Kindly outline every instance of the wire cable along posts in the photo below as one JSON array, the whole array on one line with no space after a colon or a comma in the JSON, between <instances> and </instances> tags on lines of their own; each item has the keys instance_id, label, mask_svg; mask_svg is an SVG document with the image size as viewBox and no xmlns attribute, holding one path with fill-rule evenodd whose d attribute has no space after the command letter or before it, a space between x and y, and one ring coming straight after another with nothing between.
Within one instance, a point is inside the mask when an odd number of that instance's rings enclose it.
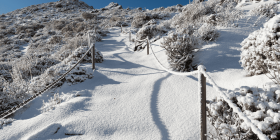
<instances>
[{"instance_id":1,"label":"wire cable along posts","mask_svg":"<svg viewBox=\"0 0 280 140\"><path fill-rule=\"evenodd\" d=\"M143 42L147 41L147 54L149 54L149 47L151 48L153 56L157 61L161 68L166 71L175 75L188 76L196 74L198 75L198 94L200 101L201 108L200 112L200 116L201 136L201 140L205 140L207 139L206 114L206 79L208 79L208 82L213 86L216 91L218 91L221 96L228 104L233 110L233 112L237 113L239 117L245 121L246 123L251 129L258 137L261 140L269 140L269 138L264 134L262 132L256 125L254 125L250 119L234 104L218 86L208 74L207 74L205 66L201 65L198 66L198 70L190 72L178 72L172 71L164 67L155 54L152 46L151 46L149 38L147 37L146 39L140 40L135 39L135 47L137 41L139 42ZM124 32L122 28L122 32Z\"/></svg>"},{"instance_id":2,"label":"wire cable along posts","mask_svg":"<svg viewBox=\"0 0 280 140\"><path fill-rule=\"evenodd\" d=\"M95 44L93 42L91 45L89 41L90 47L87 51L78 62L65 73L61 76L55 81L51 84L47 86L41 91L35 94L23 102L16 106L15 106L7 111L1 114L0 117L1 118L3 119L12 114L23 107L24 106L26 105L37 97L51 88L64 78L65 78L65 76L71 72L84 58L89 52L90 50L94 49ZM91 59L94 59L94 54L92 56L93 58ZM94 67L93 72L95 69Z\"/></svg>"}]
</instances>

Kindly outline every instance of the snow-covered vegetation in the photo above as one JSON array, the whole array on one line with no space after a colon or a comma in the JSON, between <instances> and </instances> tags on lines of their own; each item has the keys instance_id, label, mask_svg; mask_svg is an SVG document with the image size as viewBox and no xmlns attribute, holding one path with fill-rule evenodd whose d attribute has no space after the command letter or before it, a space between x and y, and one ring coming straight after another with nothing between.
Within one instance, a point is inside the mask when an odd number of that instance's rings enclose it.
<instances>
[{"instance_id":1,"label":"snow-covered vegetation","mask_svg":"<svg viewBox=\"0 0 280 140\"><path fill-rule=\"evenodd\" d=\"M244 86L236 89L232 91L228 91L228 96L242 111L259 129L271 139L274 140L279 139L279 127L280 115L279 111L280 91L278 87L273 87L270 85L265 85L263 88L253 87L252 88ZM222 98L218 98L208 102L208 115L211 123L215 128L220 137L234 139L258 139L257 135L253 133L251 129L237 114L232 112L232 110Z\"/></svg>"},{"instance_id":2,"label":"snow-covered vegetation","mask_svg":"<svg viewBox=\"0 0 280 140\"><path fill-rule=\"evenodd\" d=\"M274 17L264 24L264 28L262 28L259 30L255 31L248 36L241 44L242 48L240 49L242 50L241 57L240 61L242 66L245 70L247 70L249 75L253 75L265 73L270 72L273 74L275 73L272 71L279 71L278 61L279 59L279 47L278 49L279 44L280 28L279 26L280 16L276 16Z\"/></svg>"},{"instance_id":3,"label":"snow-covered vegetation","mask_svg":"<svg viewBox=\"0 0 280 140\"><path fill-rule=\"evenodd\" d=\"M139 43L135 41L149 38L158 60L174 71L181 72L188 72L196 70L199 64L205 64L210 75L228 90L227 96L251 121L259 129L270 139L280 139L280 119L279 108L280 97L279 54L280 18L278 10L279 2L253 1L211 0L202 2L197 0L187 5L178 4L174 6L157 8L150 10L139 7L132 9L128 8L124 9L121 5L113 2L101 9L96 9L79 0L58 0L60 1L34 5L0 15L0 114L39 92L52 83L77 63L89 48L88 39L95 44L95 61L99 63L96 74L98 78L94 79L92 69L86 65L91 62L91 51L86 55L82 62L73 69L68 75L55 85L52 89L73 87L78 93L58 93L46 95L35 100L37 106L36 108L43 116L57 111L66 112L73 109L73 104L82 100L84 106L89 106L93 108L84 107L84 113L92 111L90 117L97 119L82 125L95 125L89 128L97 139L119 139L125 133L123 127L129 130L135 126L130 133L141 131L146 135L137 139L149 136L149 139L161 138L153 135L159 133L162 139L171 137L175 139L197 139L196 130L182 128L182 126L195 127L193 116L197 110L195 103L197 94L190 85L197 85L197 80L193 78L182 78L166 75L155 66L152 55L148 55L149 59L144 59L142 50L146 48L146 42ZM207 116L211 126L207 137L214 140L235 139L259 139L246 122L238 116L223 98L218 95L216 91L207 86L212 91L207 94ZM44 119L48 126L35 133L22 134L25 139L42 138L50 139L63 138L67 135L86 135L87 131L80 128L74 130L66 125L48 123L49 119ZM0 128L6 129L14 128L13 123L16 119L0 119ZM128 34L120 34L120 27L132 33L132 44L125 36ZM123 119L117 116L119 112L126 113L132 110L134 114L124 114L124 118L129 118L122 122L117 122ZM187 113L179 114L184 111L173 111L183 106ZM256 81L268 86L261 88L255 85ZM273 80L272 84L266 84L264 78ZM229 91L230 84L239 87ZM93 98L93 103L83 102L89 98ZM158 109L163 107L169 109L169 113ZM117 121L112 121L107 116L115 116ZM50 136L42 133L47 131L55 133ZM136 82L132 78L138 78L142 76L146 76ZM13 133L8 130L0 134L3 138L5 133ZM92 91L85 89L84 84L92 88ZM143 102L150 104L147 108L143 107ZM152 121L157 127L150 129ZM159 75L163 73L160 79L151 75ZM14 137L7 134L6 139L11 139ZM138 107L142 105L141 109L134 107L136 102ZM162 114L169 116L165 118L160 118ZM235 31L243 33L235 36ZM146 118L140 121L138 116ZM131 125L130 119L136 119ZM125 99L138 98L130 101ZM93 78L90 84L86 82ZM148 97L152 102L146 102ZM184 129L179 133L178 128ZM181 83L188 84L181 87ZM122 125L122 131L120 129L118 125ZM132 135L129 139L136 139ZM191 131L184 133L185 129ZM97 124L97 120L103 123ZM261 27L264 22L263 28L257 29ZM137 97L133 96L137 93ZM29 106L25 108L33 108ZM18 121L15 125L19 125Z\"/></svg>"},{"instance_id":4,"label":"snow-covered vegetation","mask_svg":"<svg viewBox=\"0 0 280 140\"><path fill-rule=\"evenodd\" d=\"M96 15L89 12L94 8L81 1L62 0L60 1L35 5L13 11L9 13L1 15L0 19L1 25L0 39L1 45L1 69L0 75L1 79L1 91L0 113L2 113L15 105L17 105L29 97L42 90L46 86L50 84L69 69L73 64L79 60L89 47L88 45L88 37L86 33L89 33L91 42L102 41L102 36L106 36L107 31L102 29L99 25L97 20L95 19ZM92 78L93 77L92 73L88 73L85 69L76 67L67 77L58 83L56 87L61 85L66 81L70 83L82 82L88 78ZM95 58L97 63L103 63L103 57L101 52L96 50ZM82 62L91 62L91 53L89 53ZM20 51L25 47L25 52Z\"/></svg>"}]
</instances>

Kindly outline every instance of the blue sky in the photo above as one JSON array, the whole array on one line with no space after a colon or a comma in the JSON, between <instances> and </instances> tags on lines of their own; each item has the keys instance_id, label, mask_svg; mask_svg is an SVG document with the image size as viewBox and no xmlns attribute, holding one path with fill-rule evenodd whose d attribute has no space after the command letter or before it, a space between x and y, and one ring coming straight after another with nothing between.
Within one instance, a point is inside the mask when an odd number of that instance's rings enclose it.
<instances>
[{"instance_id":1,"label":"blue sky","mask_svg":"<svg viewBox=\"0 0 280 140\"><path fill-rule=\"evenodd\" d=\"M132 8L142 7L143 8L152 9L160 7L166 7L175 5L180 4L185 5L189 3L189 0L114 0L116 1L108 0L81 0L87 3L88 5L92 6L96 9L102 8L106 6L111 2L114 2L119 4L123 6L123 8L131 7ZM0 14L6 13L32 5L40 4L45 3L58 1L56 0L0 0Z\"/></svg>"}]
</instances>

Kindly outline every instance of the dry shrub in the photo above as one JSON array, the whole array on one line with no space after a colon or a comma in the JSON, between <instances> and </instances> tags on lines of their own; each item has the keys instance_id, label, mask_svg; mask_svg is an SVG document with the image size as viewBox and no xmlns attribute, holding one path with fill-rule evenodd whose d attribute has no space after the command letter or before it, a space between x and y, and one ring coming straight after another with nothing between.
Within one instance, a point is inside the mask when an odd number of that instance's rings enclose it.
<instances>
[{"instance_id":1,"label":"dry shrub","mask_svg":"<svg viewBox=\"0 0 280 140\"><path fill-rule=\"evenodd\" d=\"M199 40L197 38L187 35L183 34L183 35L176 33L172 33L166 38L164 40L161 44L161 47L165 49L168 56L168 61L172 68L177 71L183 72L188 71L188 72L193 70L197 69L197 64L193 64L194 55L195 51L200 44Z\"/></svg>"},{"instance_id":2,"label":"dry shrub","mask_svg":"<svg viewBox=\"0 0 280 140\"><path fill-rule=\"evenodd\" d=\"M15 81L22 78L23 79L30 79L31 75L32 77L40 75L43 72L48 68L59 63L60 62L52 58L45 56L39 58L34 55L27 55L23 57L14 62L12 70L13 72L13 81Z\"/></svg>"},{"instance_id":3,"label":"dry shrub","mask_svg":"<svg viewBox=\"0 0 280 140\"><path fill-rule=\"evenodd\" d=\"M63 37L64 36L54 35L56 36L52 36L49 42L49 44L56 44L61 42Z\"/></svg>"},{"instance_id":4,"label":"dry shrub","mask_svg":"<svg viewBox=\"0 0 280 140\"><path fill-rule=\"evenodd\" d=\"M121 17L113 16L110 18L110 22L117 22L122 21L122 18Z\"/></svg>"},{"instance_id":5,"label":"dry shrub","mask_svg":"<svg viewBox=\"0 0 280 140\"><path fill-rule=\"evenodd\" d=\"M50 24L51 27L52 25L52 29L61 30L67 23L65 20L61 19L60 20L56 20L51 23Z\"/></svg>"},{"instance_id":6,"label":"dry shrub","mask_svg":"<svg viewBox=\"0 0 280 140\"><path fill-rule=\"evenodd\" d=\"M64 6L60 3L59 3L55 5L55 8L62 8Z\"/></svg>"},{"instance_id":7,"label":"dry shrub","mask_svg":"<svg viewBox=\"0 0 280 140\"><path fill-rule=\"evenodd\" d=\"M66 34L68 32L72 32L74 27L72 23L72 25L70 24L68 24L64 26L61 30L63 34Z\"/></svg>"},{"instance_id":8,"label":"dry shrub","mask_svg":"<svg viewBox=\"0 0 280 140\"><path fill-rule=\"evenodd\" d=\"M4 35L0 33L0 40L4 38L5 36Z\"/></svg>"},{"instance_id":9,"label":"dry shrub","mask_svg":"<svg viewBox=\"0 0 280 140\"><path fill-rule=\"evenodd\" d=\"M1 25L0 28L1 29L6 29L6 26L5 25Z\"/></svg>"},{"instance_id":10,"label":"dry shrub","mask_svg":"<svg viewBox=\"0 0 280 140\"><path fill-rule=\"evenodd\" d=\"M4 38L0 40L0 43L1 45L6 44L10 44L14 41L6 37L4 37Z\"/></svg>"},{"instance_id":11,"label":"dry shrub","mask_svg":"<svg viewBox=\"0 0 280 140\"><path fill-rule=\"evenodd\" d=\"M95 14L93 14L85 12L83 14L82 12L82 17L86 20L90 20L98 16Z\"/></svg>"},{"instance_id":12,"label":"dry shrub","mask_svg":"<svg viewBox=\"0 0 280 140\"><path fill-rule=\"evenodd\" d=\"M37 23L33 23L33 24L26 26L20 26L16 27L16 31L15 34L26 33L24 32L30 33L34 35L36 34L34 32L40 29L46 27L44 25Z\"/></svg>"},{"instance_id":13,"label":"dry shrub","mask_svg":"<svg viewBox=\"0 0 280 140\"><path fill-rule=\"evenodd\" d=\"M79 22L83 22L85 20L82 18L76 17L78 18L74 18L73 20Z\"/></svg>"},{"instance_id":14,"label":"dry shrub","mask_svg":"<svg viewBox=\"0 0 280 140\"><path fill-rule=\"evenodd\" d=\"M144 25L147 21L151 19L150 17L145 14L147 13L145 13L139 12L141 13L137 13L134 17L131 25L132 27L136 27L137 28L142 27L142 25Z\"/></svg>"},{"instance_id":15,"label":"dry shrub","mask_svg":"<svg viewBox=\"0 0 280 140\"><path fill-rule=\"evenodd\" d=\"M273 16L277 15L278 7L278 2L274 2L276 3L264 4L263 4L249 11L249 13L251 16L256 15L256 16L260 16L262 15L267 17L270 18L275 17Z\"/></svg>"},{"instance_id":16,"label":"dry shrub","mask_svg":"<svg viewBox=\"0 0 280 140\"><path fill-rule=\"evenodd\" d=\"M153 9L153 11L158 11L156 12L162 11L166 8L163 7L161 7Z\"/></svg>"},{"instance_id":17,"label":"dry shrub","mask_svg":"<svg viewBox=\"0 0 280 140\"><path fill-rule=\"evenodd\" d=\"M165 33L167 32L163 30L158 26L154 25L147 25L149 26L145 26L140 29L139 30L136 35L137 38L140 39L145 39L148 35L149 39L150 39L155 36L158 35Z\"/></svg>"},{"instance_id":18,"label":"dry shrub","mask_svg":"<svg viewBox=\"0 0 280 140\"><path fill-rule=\"evenodd\" d=\"M164 9L164 11L169 12L176 12L178 10L176 8L172 7L168 7Z\"/></svg>"},{"instance_id":19,"label":"dry shrub","mask_svg":"<svg viewBox=\"0 0 280 140\"><path fill-rule=\"evenodd\" d=\"M75 38L63 38L63 40L64 40L66 44L64 45L55 53L54 58L61 61L65 58L69 56L72 52L73 51L77 49L77 48L83 44L85 44L88 42L83 42L83 40L82 39L78 37L73 37Z\"/></svg>"},{"instance_id":20,"label":"dry shrub","mask_svg":"<svg viewBox=\"0 0 280 140\"><path fill-rule=\"evenodd\" d=\"M81 22L76 24L76 28L74 28L75 33L76 32L80 32L84 30L87 25L85 24L87 23Z\"/></svg>"},{"instance_id":21,"label":"dry shrub","mask_svg":"<svg viewBox=\"0 0 280 140\"><path fill-rule=\"evenodd\" d=\"M215 27L210 24L203 24L199 29L194 32L194 36L195 36L203 40L204 41L212 41L216 40L219 36L219 34L215 28Z\"/></svg>"},{"instance_id":22,"label":"dry shrub","mask_svg":"<svg viewBox=\"0 0 280 140\"><path fill-rule=\"evenodd\" d=\"M74 37L74 32L72 31L68 31L64 33L64 36L68 38L69 37Z\"/></svg>"},{"instance_id":23,"label":"dry shrub","mask_svg":"<svg viewBox=\"0 0 280 140\"><path fill-rule=\"evenodd\" d=\"M210 16L211 14L215 15L215 21L215 25L224 26L231 26L234 21L237 20L241 19L243 14L242 11L235 9L236 3L229 0L225 0L225 2L221 5L219 5L219 1L207 1L202 3L198 2L194 2L190 5L187 5L183 10L183 12L177 15L172 18L172 27L174 27L179 26L183 28L188 26L189 24L194 25L199 24L205 22L205 17ZM211 21L211 18L214 18L214 16L210 18Z\"/></svg>"}]
</instances>

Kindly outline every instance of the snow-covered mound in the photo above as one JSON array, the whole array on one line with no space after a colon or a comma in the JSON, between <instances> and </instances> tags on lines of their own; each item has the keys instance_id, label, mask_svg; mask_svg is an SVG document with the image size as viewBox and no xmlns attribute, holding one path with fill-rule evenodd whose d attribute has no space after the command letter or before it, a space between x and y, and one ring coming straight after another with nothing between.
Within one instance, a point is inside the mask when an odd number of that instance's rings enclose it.
<instances>
[{"instance_id":1,"label":"snow-covered mound","mask_svg":"<svg viewBox=\"0 0 280 140\"><path fill-rule=\"evenodd\" d=\"M280 50L279 51L280 45L280 40L278 40L280 36L280 15L277 15L264 24L264 28L262 28L259 30L255 31L248 36L244 41L242 41L240 45L242 46L241 50L242 52L240 57L240 61L243 68L248 71L249 74L252 75L260 74L268 72L268 68L273 69L277 68L277 61L279 60Z\"/></svg>"}]
</instances>

